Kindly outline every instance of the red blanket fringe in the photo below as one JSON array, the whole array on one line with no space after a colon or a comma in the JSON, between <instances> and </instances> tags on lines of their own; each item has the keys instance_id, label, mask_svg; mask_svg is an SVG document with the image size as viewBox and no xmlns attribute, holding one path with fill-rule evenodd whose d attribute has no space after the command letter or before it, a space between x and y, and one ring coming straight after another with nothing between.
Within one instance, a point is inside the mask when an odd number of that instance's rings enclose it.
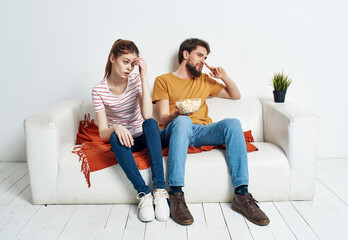
<instances>
[{"instance_id":1,"label":"red blanket fringe","mask_svg":"<svg viewBox=\"0 0 348 240\"><path fill-rule=\"evenodd\" d=\"M83 146L76 146L72 152L77 154L79 157L79 161L82 161L81 168L81 172L83 172L85 176L86 181L89 187L91 186L90 179L90 169L89 164L87 158L87 157L83 148Z\"/></svg>"}]
</instances>

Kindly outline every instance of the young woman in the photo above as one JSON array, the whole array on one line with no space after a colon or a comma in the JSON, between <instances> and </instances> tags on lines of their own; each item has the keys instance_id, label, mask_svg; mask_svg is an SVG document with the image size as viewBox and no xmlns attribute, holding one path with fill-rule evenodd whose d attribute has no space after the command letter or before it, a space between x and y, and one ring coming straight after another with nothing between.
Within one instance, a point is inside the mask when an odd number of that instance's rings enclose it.
<instances>
[{"instance_id":1,"label":"young woman","mask_svg":"<svg viewBox=\"0 0 348 240\"><path fill-rule=\"evenodd\" d=\"M138 193L137 197L140 201L138 207L138 215L140 220L145 221L151 221L155 218L160 221L166 221L169 217L169 209L167 201L168 194L164 188L165 186L163 168L161 142L157 122L152 118L152 105L147 76L147 65L144 59L139 56L139 52L135 44L131 41L118 39L113 45L108 57L104 79L93 88L92 93L92 97L97 119L100 137L105 140L110 139L112 149L119 164ZM151 168L154 191L152 196L150 187L146 185L138 169L134 159L132 153L144 149L146 146L151 162ZM132 72L135 66L139 66L139 74ZM153 203L156 206L154 211Z\"/></svg>"}]
</instances>

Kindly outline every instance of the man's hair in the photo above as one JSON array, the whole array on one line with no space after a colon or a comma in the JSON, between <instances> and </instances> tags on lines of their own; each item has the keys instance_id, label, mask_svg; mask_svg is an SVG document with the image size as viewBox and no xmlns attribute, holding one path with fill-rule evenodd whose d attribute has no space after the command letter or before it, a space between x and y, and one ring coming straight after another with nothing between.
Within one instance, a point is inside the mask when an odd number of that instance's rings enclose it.
<instances>
[{"instance_id":1,"label":"man's hair","mask_svg":"<svg viewBox=\"0 0 348 240\"><path fill-rule=\"evenodd\" d=\"M183 51L185 50L189 52L187 53L191 53L191 51L195 50L197 47L198 46L204 47L207 51L208 55L210 52L210 47L208 43L208 42L205 41L200 39L194 38L190 38L183 41L180 46L178 54L178 60L180 65L183 60Z\"/></svg>"}]
</instances>

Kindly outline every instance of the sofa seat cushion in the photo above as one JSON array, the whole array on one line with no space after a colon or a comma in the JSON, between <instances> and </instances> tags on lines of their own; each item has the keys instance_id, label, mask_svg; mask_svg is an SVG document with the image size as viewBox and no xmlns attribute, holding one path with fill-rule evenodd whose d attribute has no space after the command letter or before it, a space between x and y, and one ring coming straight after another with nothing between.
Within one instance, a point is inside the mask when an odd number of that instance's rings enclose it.
<instances>
[{"instance_id":1,"label":"sofa seat cushion","mask_svg":"<svg viewBox=\"0 0 348 240\"><path fill-rule=\"evenodd\" d=\"M279 147L271 143L263 142L256 142L255 144L260 150L256 152L252 152L248 154L249 168L249 190L258 201L288 201L290 196L290 181L291 175L289 161L283 150Z\"/></svg>"},{"instance_id":2,"label":"sofa seat cushion","mask_svg":"<svg viewBox=\"0 0 348 240\"><path fill-rule=\"evenodd\" d=\"M233 190L231 180L225 157L225 150L219 149L215 149L209 152L204 152L197 154L189 154L186 162L185 183L185 197L188 202L232 202ZM249 190L257 200L264 201L280 201L289 199L290 177L290 169L288 161L283 151L275 145L264 142L256 142L254 143L259 149L259 151L248 153L249 181Z\"/></svg>"},{"instance_id":3,"label":"sofa seat cushion","mask_svg":"<svg viewBox=\"0 0 348 240\"><path fill-rule=\"evenodd\" d=\"M71 152L74 147L71 147L59 158L59 166L57 179L58 203L69 204L82 204L84 203L89 204L100 203L100 204L107 203L133 203L137 202L136 195L137 194L132 185L118 164L101 170L90 173L90 178L91 186L89 189L84 175L81 171L81 163L77 154ZM142 175L144 179L151 177L150 169L141 170Z\"/></svg>"},{"instance_id":4,"label":"sofa seat cushion","mask_svg":"<svg viewBox=\"0 0 348 240\"><path fill-rule=\"evenodd\" d=\"M62 204L103 203L136 203L136 192L118 164L105 169L91 173L90 178L92 187L88 188L85 178L81 171L81 163L78 158L77 154L72 153L73 146L65 151L60 158L57 180L57 193L58 197L57 202ZM209 152L204 152L196 154L189 154L186 163L186 173L185 180L186 184L184 189L187 202L229 202L232 200L233 192L227 165L225 158L225 150L219 149L215 149ZM259 151L248 153L248 157L250 184L249 189L256 199L262 201L280 201L289 199L290 170L287 158L282 150L278 147L272 144L264 142L256 142L254 143L259 149ZM151 183L151 173L150 169L145 169L140 171L146 183ZM164 169L167 177L167 165L168 157L164 157Z\"/></svg>"}]
</instances>

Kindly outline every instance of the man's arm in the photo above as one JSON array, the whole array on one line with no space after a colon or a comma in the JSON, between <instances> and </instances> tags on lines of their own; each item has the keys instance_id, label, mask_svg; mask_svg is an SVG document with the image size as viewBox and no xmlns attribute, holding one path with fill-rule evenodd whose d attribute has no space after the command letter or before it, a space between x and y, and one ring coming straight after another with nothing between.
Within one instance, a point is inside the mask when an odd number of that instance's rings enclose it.
<instances>
[{"instance_id":1,"label":"man's arm","mask_svg":"<svg viewBox=\"0 0 348 240\"><path fill-rule=\"evenodd\" d=\"M174 111L174 113L170 114L169 94L168 91L166 81L160 76L155 79L155 84L154 82L152 101L155 105L156 103L156 108L160 123L166 126L174 119L178 116L177 111Z\"/></svg>"},{"instance_id":2,"label":"man's arm","mask_svg":"<svg viewBox=\"0 0 348 240\"><path fill-rule=\"evenodd\" d=\"M169 107L169 100L167 99L163 99L165 100L160 100L156 101L156 107L160 122L165 126L166 126L174 119L179 115L180 115L180 111L177 109L173 112L175 113L170 114Z\"/></svg>"},{"instance_id":3,"label":"man's arm","mask_svg":"<svg viewBox=\"0 0 348 240\"><path fill-rule=\"evenodd\" d=\"M224 82L226 87L223 88L216 96L224 98L227 98L237 100L241 98L241 95L239 90L237 86L233 80L228 76L225 70L221 67L210 67L206 62L205 64L210 71L211 71L210 76L220 79Z\"/></svg>"},{"instance_id":4,"label":"man's arm","mask_svg":"<svg viewBox=\"0 0 348 240\"><path fill-rule=\"evenodd\" d=\"M237 100L241 98L241 95L239 90L237 86L231 78L226 74L226 77L221 80L225 83L226 87L223 88L216 96L218 97L227 98L235 100Z\"/></svg>"}]
</instances>

